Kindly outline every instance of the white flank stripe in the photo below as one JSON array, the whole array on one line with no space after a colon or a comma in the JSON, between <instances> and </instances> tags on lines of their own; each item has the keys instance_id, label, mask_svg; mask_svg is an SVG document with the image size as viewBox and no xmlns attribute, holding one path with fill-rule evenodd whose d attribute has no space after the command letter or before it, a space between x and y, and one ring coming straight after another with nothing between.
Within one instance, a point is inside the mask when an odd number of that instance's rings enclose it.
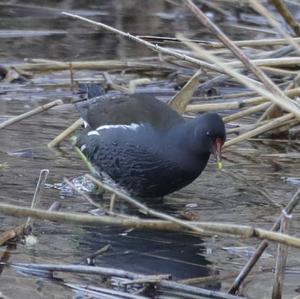
<instances>
[{"instance_id":1,"label":"white flank stripe","mask_svg":"<svg viewBox=\"0 0 300 299\"><path fill-rule=\"evenodd\" d=\"M82 152L86 149L86 146L87 145L83 144L80 149Z\"/></svg>"},{"instance_id":2,"label":"white flank stripe","mask_svg":"<svg viewBox=\"0 0 300 299\"><path fill-rule=\"evenodd\" d=\"M139 126L140 128L142 125L140 124L133 123L129 125L104 125L97 128L96 131L100 131L106 129L123 128L121 129L137 130Z\"/></svg>"},{"instance_id":3,"label":"white flank stripe","mask_svg":"<svg viewBox=\"0 0 300 299\"><path fill-rule=\"evenodd\" d=\"M95 130L88 132L88 134L86 135L90 136L95 135L99 136L99 133Z\"/></svg>"}]
</instances>

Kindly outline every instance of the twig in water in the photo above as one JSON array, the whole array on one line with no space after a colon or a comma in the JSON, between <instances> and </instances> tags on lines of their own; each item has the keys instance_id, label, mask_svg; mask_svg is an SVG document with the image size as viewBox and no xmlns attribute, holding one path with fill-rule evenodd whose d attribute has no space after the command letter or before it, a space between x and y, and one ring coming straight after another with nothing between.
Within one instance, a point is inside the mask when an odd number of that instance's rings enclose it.
<instances>
[{"instance_id":1,"label":"twig in water","mask_svg":"<svg viewBox=\"0 0 300 299\"><path fill-rule=\"evenodd\" d=\"M25 224L20 225L12 229L10 229L0 234L0 246L1 246L6 242L17 237L19 237L29 232L28 227L33 224L30 224L32 221L30 217L29 216ZM39 178L32 201L31 206L33 209L38 202L41 196L42 190L46 181L49 171L48 169L44 169L40 171L40 173Z\"/></svg>"},{"instance_id":2,"label":"twig in water","mask_svg":"<svg viewBox=\"0 0 300 299\"><path fill-rule=\"evenodd\" d=\"M138 79L133 79L129 81L128 87L130 94L134 94L136 91L137 86L140 85L147 84L151 83L151 80L148 78L136 78Z\"/></svg>"},{"instance_id":3,"label":"twig in water","mask_svg":"<svg viewBox=\"0 0 300 299\"><path fill-rule=\"evenodd\" d=\"M85 176L99 186L111 192L116 194L116 195L142 210L147 214L157 217L161 219L168 220L184 228L189 229L195 232L199 233L203 233L203 229L200 228L194 225L171 216L154 210L147 207L131 197L130 196L103 183L94 177L88 174Z\"/></svg>"},{"instance_id":4,"label":"twig in water","mask_svg":"<svg viewBox=\"0 0 300 299\"><path fill-rule=\"evenodd\" d=\"M50 142L48 143L48 147L51 148L56 146L60 143L66 138L69 136L83 124L83 120L81 118L77 120L70 126L61 133Z\"/></svg>"},{"instance_id":5,"label":"twig in water","mask_svg":"<svg viewBox=\"0 0 300 299\"><path fill-rule=\"evenodd\" d=\"M30 117L34 115L47 110L56 106L64 104L62 100L56 100L51 102L40 106L32 110L27 112L11 118L1 123L0 124L0 129L2 129L6 127L22 120Z\"/></svg>"},{"instance_id":6,"label":"twig in water","mask_svg":"<svg viewBox=\"0 0 300 299\"><path fill-rule=\"evenodd\" d=\"M139 60L135 59L119 60L102 60L92 61L75 61L71 62L74 70L80 70L84 69L95 70L114 70L133 69L137 71L140 70L159 70L166 71L170 72L175 70L175 68L169 64L143 61L144 60ZM14 64L13 65L17 70L28 71L35 71L39 72L54 71L69 70L69 62L61 62L49 61L47 62L30 63Z\"/></svg>"},{"instance_id":7,"label":"twig in water","mask_svg":"<svg viewBox=\"0 0 300 299\"><path fill-rule=\"evenodd\" d=\"M134 217L123 217L101 216L102 217L87 215L80 213L51 212L39 209L35 209L0 203L0 213L7 215L12 215L18 217L25 216L29 216L33 218L58 222L89 225L93 226L100 225L114 225L128 228L161 230L174 231L180 231L184 226L180 224L170 221L151 219L141 219ZM186 224L186 228L193 227L197 227L206 234L215 235L216 233L242 237L245 238L257 238L280 243L297 248L300 248L300 239L295 237L266 230L250 226L224 223L208 222L201 222L181 221Z\"/></svg>"},{"instance_id":8,"label":"twig in water","mask_svg":"<svg viewBox=\"0 0 300 299\"><path fill-rule=\"evenodd\" d=\"M95 265L95 261L94 261L97 256L102 255L106 252L111 249L111 245L109 244L107 245L106 245L95 252L87 257L85 260L86 260L88 265Z\"/></svg>"},{"instance_id":9,"label":"twig in water","mask_svg":"<svg viewBox=\"0 0 300 299\"><path fill-rule=\"evenodd\" d=\"M137 279L129 281L121 282L122 285L130 285L134 284L149 283L158 283L162 280L167 280L171 278L171 274L162 274L160 275L148 275L144 278Z\"/></svg>"},{"instance_id":10,"label":"twig in water","mask_svg":"<svg viewBox=\"0 0 300 299\"><path fill-rule=\"evenodd\" d=\"M77 153L88 169L93 175L97 175L97 171L96 170L86 157L82 152L76 145L74 148Z\"/></svg>"},{"instance_id":11,"label":"twig in water","mask_svg":"<svg viewBox=\"0 0 300 299\"><path fill-rule=\"evenodd\" d=\"M280 244L278 246L276 264L275 271L275 275L273 288L272 295L272 299L281 299L282 297L282 292L284 276L284 272L285 270L288 253L288 247ZM291 220L291 215L288 215L283 209L282 214L283 214L281 220L280 232L283 233L288 233L289 223L290 218Z\"/></svg>"},{"instance_id":12,"label":"twig in water","mask_svg":"<svg viewBox=\"0 0 300 299\"><path fill-rule=\"evenodd\" d=\"M147 299L150 297L147 297L130 293L127 292L122 290L118 290L90 285L82 285L71 283L64 283L63 285L84 294L86 296L84 297L95 298L105 298L120 299L118 298L127 299Z\"/></svg>"},{"instance_id":13,"label":"twig in water","mask_svg":"<svg viewBox=\"0 0 300 299\"><path fill-rule=\"evenodd\" d=\"M42 192L48 176L49 172L49 170L47 169L42 169L40 172L39 178L37 183L35 191L31 204L31 208L33 208L37 205L41 198ZM25 224L25 228L28 229L29 226L32 226L32 220L29 216Z\"/></svg>"},{"instance_id":14,"label":"twig in water","mask_svg":"<svg viewBox=\"0 0 300 299\"><path fill-rule=\"evenodd\" d=\"M10 229L0 234L0 246L1 246L6 242L17 237L19 237L23 235L25 231L25 225L23 224L11 229Z\"/></svg>"},{"instance_id":15,"label":"twig in water","mask_svg":"<svg viewBox=\"0 0 300 299\"><path fill-rule=\"evenodd\" d=\"M35 270L63 272L74 273L91 274L122 277L124 278L136 280L143 279L152 278L153 276L144 275L132 272L119 269L112 268L108 268L96 266L71 265L39 264L12 263L10 263L8 266L25 271ZM243 297L239 297L232 295L225 294L221 292L212 290L208 290L201 288L190 286L167 280L161 280L158 284L158 288L165 288L175 290L192 294L204 296L208 298L221 299L243 299Z\"/></svg>"},{"instance_id":16,"label":"twig in water","mask_svg":"<svg viewBox=\"0 0 300 299\"><path fill-rule=\"evenodd\" d=\"M72 94L74 91L74 74L73 67L71 62L69 62L70 78L70 87Z\"/></svg>"},{"instance_id":17,"label":"twig in water","mask_svg":"<svg viewBox=\"0 0 300 299\"><path fill-rule=\"evenodd\" d=\"M61 207L61 203L57 201L55 201L55 203L54 201L48 209L49 212L55 211L59 211Z\"/></svg>"},{"instance_id":18,"label":"twig in water","mask_svg":"<svg viewBox=\"0 0 300 299\"><path fill-rule=\"evenodd\" d=\"M254 254L243 268L239 274L230 288L228 292L232 294L235 294L254 266L263 253L266 248L267 248L269 244L268 241L265 240L261 242L256 250L255 254ZM287 214L291 214L294 209L298 204L300 200L300 188L299 188L292 198L288 204L284 209ZM271 229L272 231L276 231L279 229L281 221L282 215L280 215L274 224Z\"/></svg>"}]
</instances>

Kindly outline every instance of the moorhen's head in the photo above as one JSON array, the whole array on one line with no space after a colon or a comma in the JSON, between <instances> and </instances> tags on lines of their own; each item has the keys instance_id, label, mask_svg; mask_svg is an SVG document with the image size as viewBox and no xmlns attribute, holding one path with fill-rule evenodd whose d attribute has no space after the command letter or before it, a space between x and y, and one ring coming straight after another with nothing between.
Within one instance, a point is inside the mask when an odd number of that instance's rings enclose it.
<instances>
[{"instance_id":1,"label":"moorhen's head","mask_svg":"<svg viewBox=\"0 0 300 299\"><path fill-rule=\"evenodd\" d=\"M200 155L207 155L209 156L211 152L215 155L217 162L218 168L222 168L221 157L222 151L222 147L226 139L225 125L221 117L216 113L206 113L194 119L194 133L191 137L192 147L193 152Z\"/></svg>"}]
</instances>

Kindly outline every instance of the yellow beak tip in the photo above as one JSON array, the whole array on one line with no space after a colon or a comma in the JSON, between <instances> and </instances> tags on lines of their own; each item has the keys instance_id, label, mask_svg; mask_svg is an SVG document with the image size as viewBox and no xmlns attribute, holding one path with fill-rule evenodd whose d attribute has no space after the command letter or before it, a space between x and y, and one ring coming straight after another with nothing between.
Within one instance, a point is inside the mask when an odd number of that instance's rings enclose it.
<instances>
[{"instance_id":1,"label":"yellow beak tip","mask_svg":"<svg viewBox=\"0 0 300 299\"><path fill-rule=\"evenodd\" d=\"M217 167L219 170L223 169L223 163L220 161L217 162Z\"/></svg>"}]
</instances>

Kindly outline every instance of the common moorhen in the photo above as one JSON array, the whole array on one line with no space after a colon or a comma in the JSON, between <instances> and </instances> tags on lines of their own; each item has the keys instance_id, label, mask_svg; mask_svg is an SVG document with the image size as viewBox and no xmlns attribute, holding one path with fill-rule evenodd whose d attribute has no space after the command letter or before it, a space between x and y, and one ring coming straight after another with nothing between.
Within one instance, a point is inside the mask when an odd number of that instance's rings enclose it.
<instances>
[{"instance_id":1,"label":"common moorhen","mask_svg":"<svg viewBox=\"0 0 300 299\"><path fill-rule=\"evenodd\" d=\"M78 139L77 145L93 165L103 181L135 196L143 198L160 197L177 190L187 185L197 178L205 168L211 153L215 153L218 163L221 158L221 149L226 137L224 124L221 117L215 113L207 113L193 119L185 119L166 104L151 95L139 94L127 96L118 94L114 96L103 96L98 98L84 110L84 119L87 124L87 128Z\"/></svg>"}]
</instances>

